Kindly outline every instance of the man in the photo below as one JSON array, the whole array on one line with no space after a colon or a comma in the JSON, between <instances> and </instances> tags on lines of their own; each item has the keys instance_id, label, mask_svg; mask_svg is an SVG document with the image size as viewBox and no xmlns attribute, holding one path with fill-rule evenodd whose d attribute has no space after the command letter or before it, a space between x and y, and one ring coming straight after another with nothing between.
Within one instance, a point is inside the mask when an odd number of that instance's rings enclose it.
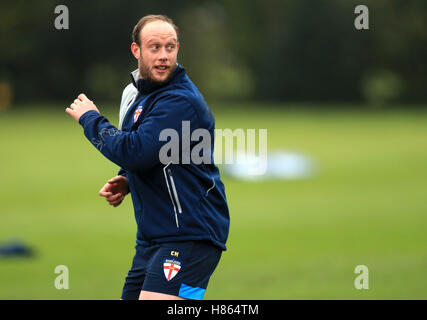
<instances>
[{"instance_id":1,"label":"man","mask_svg":"<svg viewBox=\"0 0 427 320\"><path fill-rule=\"evenodd\" d=\"M121 102L119 128L114 127L99 112L96 106L82 93L65 111L83 126L86 137L106 157L121 167L118 175L109 180L99 192L113 206L119 206L129 191L132 197L137 225L136 253L122 291L122 299L203 299L209 279L218 263L226 242L229 230L229 213L223 184L220 179L219 172L213 161L214 119L203 97L188 77L183 67L176 62L179 48L178 29L168 17L160 15L150 15L142 18L134 28L131 50L138 63L138 69L131 73L132 83L125 88ZM197 141L186 142L183 123L189 124L189 133L202 129L209 133L212 142L209 147L210 160L197 164L185 155L185 147L188 143L190 151L197 145ZM160 153L166 142L161 136L164 130L174 130L179 137L179 145L183 147L182 154L167 163L162 163Z\"/></svg>"}]
</instances>

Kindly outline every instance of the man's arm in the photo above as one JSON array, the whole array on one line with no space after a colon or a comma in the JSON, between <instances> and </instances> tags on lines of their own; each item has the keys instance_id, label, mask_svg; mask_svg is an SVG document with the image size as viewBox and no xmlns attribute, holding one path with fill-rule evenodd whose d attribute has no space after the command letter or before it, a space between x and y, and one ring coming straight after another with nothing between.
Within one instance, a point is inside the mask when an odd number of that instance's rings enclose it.
<instances>
[{"instance_id":1,"label":"man's arm","mask_svg":"<svg viewBox=\"0 0 427 320\"><path fill-rule=\"evenodd\" d=\"M164 129L173 129L178 133L181 141L182 125L182 121L190 121L192 127L197 128L197 116L190 102L180 96L168 96L157 101L155 106L143 120L141 124L136 131L128 132L121 131L108 122L106 118L101 115L95 105L85 95L80 95L78 101L72 104L66 111L77 121L83 126L85 135L92 144L107 158L118 165L126 171L141 171L149 169L159 162L159 152L162 146L165 142L159 140L160 132Z\"/></svg>"}]
</instances>

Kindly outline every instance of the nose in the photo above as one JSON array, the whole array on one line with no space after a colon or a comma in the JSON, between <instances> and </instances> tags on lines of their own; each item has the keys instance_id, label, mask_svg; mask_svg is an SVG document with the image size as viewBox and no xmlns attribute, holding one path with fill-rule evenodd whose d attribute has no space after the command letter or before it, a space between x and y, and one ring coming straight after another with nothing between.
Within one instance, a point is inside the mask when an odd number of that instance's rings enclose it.
<instances>
[{"instance_id":1,"label":"nose","mask_svg":"<svg viewBox=\"0 0 427 320\"><path fill-rule=\"evenodd\" d=\"M164 61L168 60L168 57L167 52L165 47L162 47L162 48L159 53L158 59L162 61Z\"/></svg>"}]
</instances>

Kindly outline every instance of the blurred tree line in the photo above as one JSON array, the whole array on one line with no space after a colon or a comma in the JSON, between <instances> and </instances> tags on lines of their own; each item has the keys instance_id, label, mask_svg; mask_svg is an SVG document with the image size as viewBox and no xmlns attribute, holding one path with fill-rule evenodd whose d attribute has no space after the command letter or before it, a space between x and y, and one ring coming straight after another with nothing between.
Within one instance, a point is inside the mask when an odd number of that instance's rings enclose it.
<instances>
[{"instance_id":1,"label":"blurred tree line","mask_svg":"<svg viewBox=\"0 0 427 320\"><path fill-rule=\"evenodd\" d=\"M0 97L14 94L14 102L55 101L70 101L80 92L85 92L94 99L118 103L122 90L130 80L129 72L138 66L130 52L131 32L138 19L147 14L165 14L173 18L180 29L181 48L178 59L208 100L236 100L241 99L283 101L311 101L366 102L378 105L394 102L426 103L425 76L427 72L427 0L378 0L369 2L333 0L249 0L138 1L134 0L73 1L43 0L39 1L3 0L0 4ZM54 28L55 7L62 4L69 8L69 30L58 30ZM369 7L369 30L356 30L354 23L356 16L354 9L360 3Z\"/></svg>"}]
</instances>

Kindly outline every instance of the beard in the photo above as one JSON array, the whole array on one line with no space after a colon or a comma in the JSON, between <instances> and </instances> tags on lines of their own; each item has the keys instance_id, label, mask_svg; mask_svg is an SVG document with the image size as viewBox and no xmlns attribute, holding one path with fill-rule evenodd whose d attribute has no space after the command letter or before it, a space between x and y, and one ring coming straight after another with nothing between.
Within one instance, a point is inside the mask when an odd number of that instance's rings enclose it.
<instances>
[{"instance_id":1,"label":"beard","mask_svg":"<svg viewBox=\"0 0 427 320\"><path fill-rule=\"evenodd\" d=\"M139 73L140 77L156 84L161 84L166 83L170 79L174 72L177 66L176 63L172 65L169 69L169 72L167 76L164 80L158 80L153 77L152 74L150 67L145 64L141 54L140 57L138 65Z\"/></svg>"}]
</instances>

